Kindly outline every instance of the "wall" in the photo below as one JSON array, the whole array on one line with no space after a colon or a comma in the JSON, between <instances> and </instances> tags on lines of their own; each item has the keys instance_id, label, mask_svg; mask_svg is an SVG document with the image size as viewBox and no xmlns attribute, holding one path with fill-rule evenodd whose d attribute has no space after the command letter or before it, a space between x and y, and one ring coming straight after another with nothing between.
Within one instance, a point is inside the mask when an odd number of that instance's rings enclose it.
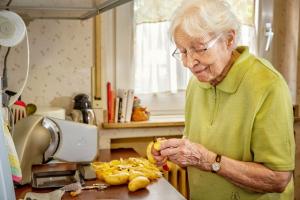
<instances>
[{"instance_id":1,"label":"wall","mask_svg":"<svg viewBox=\"0 0 300 200\"><path fill-rule=\"evenodd\" d=\"M87 93L89 96L91 92L91 68L93 65L93 22L91 19L86 21L72 20L35 20L31 22L28 27L28 31L30 46L30 73L27 85L23 93L22 98L27 103L31 102L40 105L64 106L66 108L70 108L71 98L78 93ZM18 90L23 82L27 60L26 47L25 39L21 44L11 50L8 59L8 63L9 89L14 90ZM2 58L1 67L6 50L2 47L1 52Z\"/></svg>"}]
</instances>

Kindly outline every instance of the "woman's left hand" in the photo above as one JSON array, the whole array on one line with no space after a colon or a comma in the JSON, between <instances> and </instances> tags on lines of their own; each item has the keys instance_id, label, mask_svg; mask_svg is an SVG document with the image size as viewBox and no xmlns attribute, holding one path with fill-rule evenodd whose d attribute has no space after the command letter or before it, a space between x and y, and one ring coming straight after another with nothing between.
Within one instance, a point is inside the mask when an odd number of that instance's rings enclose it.
<instances>
[{"instance_id":1,"label":"woman's left hand","mask_svg":"<svg viewBox=\"0 0 300 200\"><path fill-rule=\"evenodd\" d=\"M182 167L191 166L195 166L203 170L211 171L211 165L214 161L214 153L209 151L203 146L200 144L195 143L191 142L187 139L169 139L161 143L161 150L160 152L162 156L167 157L171 161L177 164Z\"/></svg>"}]
</instances>

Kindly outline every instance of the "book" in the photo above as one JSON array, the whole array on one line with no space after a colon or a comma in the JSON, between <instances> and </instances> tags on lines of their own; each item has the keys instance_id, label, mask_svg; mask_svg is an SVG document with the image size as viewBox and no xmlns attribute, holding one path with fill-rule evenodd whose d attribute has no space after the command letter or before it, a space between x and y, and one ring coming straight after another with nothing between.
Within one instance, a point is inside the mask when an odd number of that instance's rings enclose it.
<instances>
[{"instance_id":1,"label":"book","mask_svg":"<svg viewBox=\"0 0 300 200\"><path fill-rule=\"evenodd\" d=\"M125 122L125 119L127 106L128 90L124 89L118 89L118 96L121 100L122 98L122 101L121 108L118 109L121 109L120 122L123 123Z\"/></svg>"},{"instance_id":2,"label":"book","mask_svg":"<svg viewBox=\"0 0 300 200\"><path fill-rule=\"evenodd\" d=\"M118 121L119 123L121 118L122 104L122 98L118 97L119 98L119 102L118 115Z\"/></svg>"},{"instance_id":3,"label":"book","mask_svg":"<svg viewBox=\"0 0 300 200\"><path fill-rule=\"evenodd\" d=\"M130 122L131 120L132 111L133 107L134 97L134 91L133 89L129 89L128 91L127 100L127 105L125 118L125 122Z\"/></svg>"},{"instance_id":4,"label":"book","mask_svg":"<svg viewBox=\"0 0 300 200\"><path fill-rule=\"evenodd\" d=\"M119 119L119 106L120 98L117 96L116 95L115 102L115 110L114 114L115 112L114 121L116 123L118 123Z\"/></svg>"},{"instance_id":5,"label":"book","mask_svg":"<svg viewBox=\"0 0 300 200\"><path fill-rule=\"evenodd\" d=\"M111 97L112 99L111 92L111 83L109 82L108 81L106 85L107 93L107 118L108 122L110 121L111 117L111 109L112 105L110 104L112 104Z\"/></svg>"},{"instance_id":6,"label":"book","mask_svg":"<svg viewBox=\"0 0 300 200\"><path fill-rule=\"evenodd\" d=\"M110 81L109 83L108 81L106 86L107 88L107 119L108 123L112 123L114 122L115 110L114 112L115 108L115 100L116 94L114 90L112 90L111 85Z\"/></svg>"},{"instance_id":7,"label":"book","mask_svg":"<svg viewBox=\"0 0 300 200\"><path fill-rule=\"evenodd\" d=\"M111 106L110 111L111 115L110 116L111 118L109 119L109 123L113 123L114 122L115 114L115 103L116 95L114 90L111 90L111 100L110 98L111 104L110 102Z\"/></svg>"}]
</instances>

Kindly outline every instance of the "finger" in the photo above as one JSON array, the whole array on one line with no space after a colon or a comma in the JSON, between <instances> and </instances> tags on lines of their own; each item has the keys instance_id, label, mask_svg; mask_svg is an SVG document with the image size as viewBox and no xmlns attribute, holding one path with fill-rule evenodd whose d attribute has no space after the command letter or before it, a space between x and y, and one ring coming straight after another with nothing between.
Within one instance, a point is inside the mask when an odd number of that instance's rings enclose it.
<instances>
[{"instance_id":1,"label":"finger","mask_svg":"<svg viewBox=\"0 0 300 200\"><path fill-rule=\"evenodd\" d=\"M169 157L168 157L170 161L177 163L178 163L180 159L178 155L173 155Z\"/></svg>"},{"instance_id":2,"label":"finger","mask_svg":"<svg viewBox=\"0 0 300 200\"><path fill-rule=\"evenodd\" d=\"M170 147L172 148L167 148L160 151L161 156L168 157L174 155L175 155L179 152L179 148L177 147L178 148L174 148Z\"/></svg>"},{"instance_id":3,"label":"finger","mask_svg":"<svg viewBox=\"0 0 300 200\"><path fill-rule=\"evenodd\" d=\"M178 159L178 156L174 155L175 156L168 157L169 160L174 163L180 166L182 166L182 162L181 164L179 157Z\"/></svg>"},{"instance_id":4,"label":"finger","mask_svg":"<svg viewBox=\"0 0 300 200\"><path fill-rule=\"evenodd\" d=\"M178 165L181 167L186 167L188 164L186 160L184 159L179 159L181 158L176 155L174 155L167 158L169 159L169 160Z\"/></svg>"},{"instance_id":5,"label":"finger","mask_svg":"<svg viewBox=\"0 0 300 200\"><path fill-rule=\"evenodd\" d=\"M155 150L152 145L151 151L152 155L156 156L160 156L160 151Z\"/></svg>"},{"instance_id":6,"label":"finger","mask_svg":"<svg viewBox=\"0 0 300 200\"><path fill-rule=\"evenodd\" d=\"M153 156L156 161L159 162L160 162L166 158L167 157L159 156Z\"/></svg>"},{"instance_id":7,"label":"finger","mask_svg":"<svg viewBox=\"0 0 300 200\"><path fill-rule=\"evenodd\" d=\"M174 155L167 158L174 163L178 164L177 163L177 156Z\"/></svg>"},{"instance_id":8,"label":"finger","mask_svg":"<svg viewBox=\"0 0 300 200\"><path fill-rule=\"evenodd\" d=\"M162 166L166 164L168 159L166 156L164 159L156 163L157 166Z\"/></svg>"},{"instance_id":9,"label":"finger","mask_svg":"<svg viewBox=\"0 0 300 200\"><path fill-rule=\"evenodd\" d=\"M174 148L175 146L175 148L179 146L182 142L182 139L173 138L171 139L166 140L161 143L161 150L172 147Z\"/></svg>"}]
</instances>

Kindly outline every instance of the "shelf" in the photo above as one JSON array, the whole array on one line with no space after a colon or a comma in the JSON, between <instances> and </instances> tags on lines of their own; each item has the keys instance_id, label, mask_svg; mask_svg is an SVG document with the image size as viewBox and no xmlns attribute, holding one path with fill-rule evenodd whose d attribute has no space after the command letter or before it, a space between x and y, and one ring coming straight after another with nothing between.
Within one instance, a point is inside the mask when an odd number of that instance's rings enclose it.
<instances>
[{"instance_id":1,"label":"shelf","mask_svg":"<svg viewBox=\"0 0 300 200\"><path fill-rule=\"evenodd\" d=\"M138 122L118 123L106 123L108 122L102 123L102 128L105 129L115 129L134 128L146 128L165 127L178 127L184 126L184 121L183 117L173 117L173 116L169 118L167 117L153 117L148 121ZM300 122L300 117L295 117L294 120L294 122Z\"/></svg>"},{"instance_id":2,"label":"shelf","mask_svg":"<svg viewBox=\"0 0 300 200\"><path fill-rule=\"evenodd\" d=\"M133 128L146 128L165 127L171 127L184 126L184 117L182 116L153 116L147 121L137 122L117 123L106 123L108 122L102 123L102 128L105 129L114 129Z\"/></svg>"}]
</instances>

